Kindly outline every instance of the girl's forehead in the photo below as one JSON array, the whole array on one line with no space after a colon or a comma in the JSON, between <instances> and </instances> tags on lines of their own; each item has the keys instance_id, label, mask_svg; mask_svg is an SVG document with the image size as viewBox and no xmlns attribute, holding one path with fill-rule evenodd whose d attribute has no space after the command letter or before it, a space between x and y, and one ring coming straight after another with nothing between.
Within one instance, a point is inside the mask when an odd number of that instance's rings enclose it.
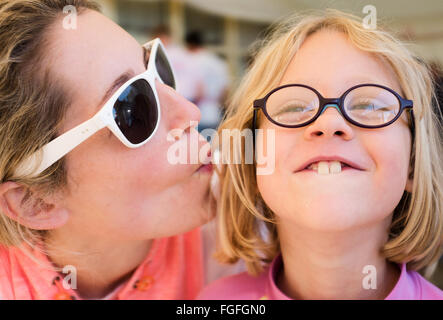
<instances>
[{"instance_id":1,"label":"girl's forehead","mask_svg":"<svg viewBox=\"0 0 443 320\"><path fill-rule=\"evenodd\" d=\"M345 91L352 86L363 83L374 83L387 86L399 92L401 91L394 71L388 62L384 60L378 55L364 51L356 47L348 38L344 33L332 30L321 30L308 37L301 46L290 63L282 79L280 84L293 83L301 83L309 85L315 88L326 96L336 96Z\"/></svg>"}]
</instances>

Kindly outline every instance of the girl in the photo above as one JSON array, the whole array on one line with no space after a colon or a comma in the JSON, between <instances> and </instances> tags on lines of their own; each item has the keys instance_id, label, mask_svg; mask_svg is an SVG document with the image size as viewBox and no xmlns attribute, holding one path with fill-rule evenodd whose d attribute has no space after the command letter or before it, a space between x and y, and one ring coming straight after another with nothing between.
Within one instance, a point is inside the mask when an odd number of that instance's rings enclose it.
<instances>
[{"instance_id":1,"label":"girl","mask_svg":"<svg viewBox=\"0 0 443 320\"><path fill-rule=\"evenodd\" d=\"M166 137L172 129L179 132L174 143L190 143L190 139L198 135L191 123L200 121L199 109L176 93L173 73L159 40L142 47L125 31L99 13L96 4L87 0L9 0L0 3L0 221L0 299L193 299L203 284L202 252L199 227L212 216L209 188L211 167L200 164L172 165L167 160L168 149L173 142ZM63 9L69 5L75 6L78 15L75 29L65 28Z\"/></svg>"},{"instance_id":2,"label":"girl","mask_svg":"<svg viewBox=\"0 0 443 320\"><path fill-rule=\"evenodd\" d=\"M335 11L328 11L322 14L290 19L279 25L261 49L231 104L229 114L220 129L257 129L255 145L258 165L228 164L222 171L219 223L220 259L225 262L245 261L249 272L216 281L198 296L202 299L443 299L443 292L415 272L437 261L441 253L443 214L443 176L442 141L432 107L432 83L427 68L397 40L385 31L365 29L357 17ZM272 174L260 174L264 156L276 156ZM232 151L238 159L245 158L244 144L235 145Z\"/></svg>"}]
</instances>

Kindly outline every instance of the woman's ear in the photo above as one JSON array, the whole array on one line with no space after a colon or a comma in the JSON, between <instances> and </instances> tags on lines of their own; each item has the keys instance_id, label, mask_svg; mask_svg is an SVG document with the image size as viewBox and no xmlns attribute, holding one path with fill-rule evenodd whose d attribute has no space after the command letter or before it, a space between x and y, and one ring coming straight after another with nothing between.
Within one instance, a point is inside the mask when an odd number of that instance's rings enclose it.
<instances>
[{"instance_id":1,"label":"woman's ear","mask_svg":"<svg viewBox=\"0 0 443 320\"><path fill-rule=\"evenodd\" d=\"M62 226L67 222L69 215L68 210L62 207L54 201L49 198L45 199L40 198L33 194L30 189L14 182L6 182L0 185L0 210L10 218L15 221L28 228L36 230L51 230Z\"/></svg>"}]
</instances>

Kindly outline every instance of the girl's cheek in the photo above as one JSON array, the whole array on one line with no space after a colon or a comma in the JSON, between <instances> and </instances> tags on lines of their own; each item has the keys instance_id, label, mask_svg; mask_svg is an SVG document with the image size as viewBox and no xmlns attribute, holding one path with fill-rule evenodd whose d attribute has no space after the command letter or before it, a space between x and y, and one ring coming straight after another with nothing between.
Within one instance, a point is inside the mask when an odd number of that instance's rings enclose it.
<instances>
[{"instance_id":1,"label":"girl's cheek","mask_svg":"<svg viewBox=\"0 0 443 320\"><path fill-rule=\"evenodd\" d=\"M291 170L291 165L295 163L295 159L299 159L299 160L303 158L302 150L297 149L297 140L299 137L294 129L280 128L270 130L274 130L274 137L273 141L268 141L274 144L273 150L275 154L272 154L272 149L269 155L275 157L275 163L276 171L283 172L291 172L293 168Z\"/></svg>"},{"instance_id":2,"label":"girl's cheek","mask_svg":"<svg viewBox=\"0 0 443 320\"><path fill-rule=\"evenodd\" d=\"M380 173L379 178L385 182L379 181L379 182L384 184L389 183L394 183L403 189L406 182L409 170L410 154L410 141L408 141L408 137L398 132L401 134L381 135L367 143L367 149L374 162L376 172Z\"/></svg>"}]
</instances>

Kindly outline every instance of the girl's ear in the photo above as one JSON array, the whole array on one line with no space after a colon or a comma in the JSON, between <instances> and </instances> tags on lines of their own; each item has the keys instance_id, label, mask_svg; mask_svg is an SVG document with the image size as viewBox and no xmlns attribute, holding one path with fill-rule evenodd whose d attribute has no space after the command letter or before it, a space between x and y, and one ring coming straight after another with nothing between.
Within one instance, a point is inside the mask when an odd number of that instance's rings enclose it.
<instances>
[{"instance_id":1,"label":"girl's ear","mask_svg":"<svg viewBox=\"0 0 443 320\"><path fill-rule=\"evenodd\" d=\"M30 189L14 182L6 182L0 185L0 210L6 215L13 220L28 228L36 230L51 230L62 226L67 222L69 215L68 210L60 206L54 201L50 199L43 199L36 196L30 191Z\"/></svg>"}]
</instances>

